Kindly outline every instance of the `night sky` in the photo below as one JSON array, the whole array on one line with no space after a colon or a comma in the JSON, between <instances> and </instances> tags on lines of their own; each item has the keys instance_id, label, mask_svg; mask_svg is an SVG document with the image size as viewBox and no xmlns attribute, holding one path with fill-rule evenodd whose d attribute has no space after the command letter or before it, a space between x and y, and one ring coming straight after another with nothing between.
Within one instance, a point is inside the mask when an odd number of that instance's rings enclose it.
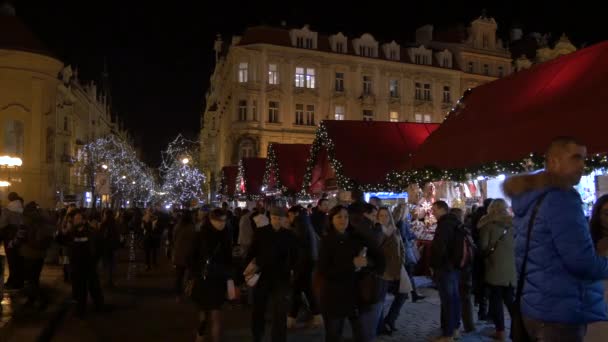
<instances>
[{"instance_id":1,"label":"night sky","mask_svg":"<svg viewBox=\"0 0 608 342\"><path fill-rule=\"evenodd\" d=\"M301 26L308 23L313 30L332 33L340 31L351 36L370 31L379 41L411 41L415 28L428 23L440 26L466 24L479 15L483 9L497 20L501 37L506 40L511 24L522 24L525 34L532 31L549 32L558 37L565 31L575 45L591 44L608 38L605 15L599 4L589 5L577 0L577 7L559 6L557 1L535 1L534 5L511 1L398 1L328 2L294 1L273 2L251 1L168 1L154 3L150 1L33 1L13 0L18 15L47 46L66 63L78 66L81 78L88 80L100 80L105 59L109 70L113 105L144 152L144 160L154 167L159 163L161 150L179 133L195 139L199 130L200 115L204 108L204 95L214 63L213 42L217 33L221 33L226 42L231 34L239 34L248 26L259 24L279 25L283 19L290 26Z\"/></svg>"}]
</instances>

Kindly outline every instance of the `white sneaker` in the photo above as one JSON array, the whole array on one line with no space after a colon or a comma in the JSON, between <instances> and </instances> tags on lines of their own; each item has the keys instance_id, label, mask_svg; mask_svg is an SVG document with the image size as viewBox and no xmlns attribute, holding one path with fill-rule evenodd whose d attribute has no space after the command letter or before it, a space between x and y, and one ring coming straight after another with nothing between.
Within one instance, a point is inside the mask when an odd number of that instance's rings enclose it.
<instances>
[{"instance_id":1,"label":"white sneaker","mask_svg":"<svg viewBox=\"0 0 608 342\"><path fill-rule=\"evenodd\" d=\"M314 328L319 328L323 327L323 319L321 315L314 315L313 318L311 326Z\"/></svg>"},{"instance_id":2,"label":"white sneaker","mask_svg":"<svg viewBox=\"0 0 608 342\"><path fill-rule=\"evenodd\" d=\"M296 326L296 318L288 317L287 320L287 328L290 329L294 329Z\"/></svg>"}]
</instances>

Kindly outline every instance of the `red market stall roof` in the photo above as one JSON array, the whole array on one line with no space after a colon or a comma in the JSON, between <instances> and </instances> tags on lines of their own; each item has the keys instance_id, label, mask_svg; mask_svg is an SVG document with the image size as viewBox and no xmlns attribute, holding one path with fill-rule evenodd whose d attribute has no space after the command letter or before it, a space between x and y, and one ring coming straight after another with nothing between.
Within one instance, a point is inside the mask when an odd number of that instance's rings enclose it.
<instances>
[{"instance_id":1,"label":"red market stall roof","mask_svg":"<svg viewBox=\"0 0 608 342\"><path fill-rule=\"evenodd\" d=\"M220 191L219 192L220 194L228 197L232 197L235 192L236 180L238 169L238 167L233 165L234 166L224 166L221 171Z\"/></svg>"},{"instance_id":2,"label":"red market stall roof","mask_svg":"<svg viewBox=\"0 0 608 342\"><path fill-rule=\"evenodd\" d=\"M236 182L237 186L237 191L236 195L255 196L261 196L262 194L261 188L265 169L266 158L243 158L239 163L239 165Z\"/></svg>"},{"instance_id":3,"label":"red market stall roof","mask_svg":"<svg viewBox=\"0 0 608 342\"><path fill-rule=\"evenodd\" d=\"M532 153L542 154L552 139L558 136L574 136L587 145L589 153L608 153L608 141L605 137L608 118L606 111L606 100L608 96L608 41L595 45L516 73L510 76L473 89L437 130L421 145L412 161L415 168L433 167L444 170L474 168L493 162L510 162L522 160Z\"/></svg>"},{"instance_id":4,"label":"red market stall roof","mask_svg":"<svg viewBox=\"0 0 608 342\"><path fill-rule=\"evenodd\" d=\"M289 193L295 194L301 191L308 158L309 158L311 146L310 144L270 144L268 148L264 186L271 190L275 189Z\"/></svg>"},{"instance_id":5,"label":"red market stall roof","mask_svg":"<svg viewBox=\"0 0 608 342\"><path fill-rule=\"evenodd\" d=\"M389 173L409 169L410 156L439 125L432 124L397 122L328 120L322 122L317 132L308 163L305 178L305 188L314 194L333 186L326 181L334 177L337 181L337 186L344 189L355 183L365 188L373 187L380 188L385 184Z\"/></svg>"}]
</instances>

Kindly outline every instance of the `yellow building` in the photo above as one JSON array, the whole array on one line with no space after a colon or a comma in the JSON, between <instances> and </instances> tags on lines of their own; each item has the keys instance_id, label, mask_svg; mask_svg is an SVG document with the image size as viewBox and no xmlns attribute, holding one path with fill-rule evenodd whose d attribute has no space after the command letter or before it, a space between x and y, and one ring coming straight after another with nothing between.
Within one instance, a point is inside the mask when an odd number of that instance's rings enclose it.
<instances>
[{"instance_id":1,"label":"yellow building","mask_svg":"<svg viewBox=\"0 0 608 342\"><path fill-rule=\"evenodd\" d=\"M241 157L265 157L268 143L312 143L318 122L325 119L430 122L441 122L454 103L467 88L476 86L510 73L512 61L509 52L496 37L497 24L492 18L480 17L471 23L467 31L447 31L434 34L431 24L417 30L415 43L379 42L369 32L357 37L347 37L341 33L326 35L313 31L307 26L297 29L282 27L252 27L225 43L219 36L215 43L216 64L206 96L206 107L202 116L200 137L202 166L206 173L212 190L223 165L235 165Z\"/></svg>"},{"instance_id":2,"label":"yellow building","mask_svg":"<svg viewBox=\"0 0 608 342\"><path fill-rule=\"evenodd\" d=\"M22 158L22 166L16 168L0 167L0 181L9 182L10 186L0 187L0 199L5 202L8 191L17 191L26 202L35 201L44 207L51 208L66 197L86 206L84 177L79 173L75 158L80 145L116 129L116 125L112 123L108 106L93 83L82 87L69 66L64 68L63 63L41 44L9 8L4 7L0 17L0 155Z\"/></svg>"}]
</instances>

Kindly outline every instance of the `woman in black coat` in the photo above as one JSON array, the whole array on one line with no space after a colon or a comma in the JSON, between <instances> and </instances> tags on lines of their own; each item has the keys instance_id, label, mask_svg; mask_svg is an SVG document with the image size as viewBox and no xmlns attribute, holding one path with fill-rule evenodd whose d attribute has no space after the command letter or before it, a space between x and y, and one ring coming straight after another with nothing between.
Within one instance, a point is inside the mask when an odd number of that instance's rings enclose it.
<instances>
[{"instance_id":1,"label":"woman in black coat","mask_svg":"<svg viewBox=\"0 0 608 342\"><path fill-rule=\"evenodd\" d=\"M368 260L376 260L382 257L376 248L369 248L368 243L356 234L349 222L348 211L346 207L339 205L329 210L329 227L328 234L323 237L319 254L318 271L322 279L320 295L320 301L325 327L325 341L341 341L343 328L345 319L349 319L355 341L363 341L362 326L357 313L358 309L359 287L357 279L357 272L366 267L372 267L372 263L368 264Z\"/></svg>"},{"instance_id":2,"label":"woman in black coat","mask_svg":"<svg viewBox=\"0 0 608 342\"><path fill-rule=\"evenodd\" d=\"M201 320L197 332L197 341L202 341L206 334L207 324L210 324L211 341L221 341L221 310L228 294L232 298L234 289L228 289L228 282L232 280L233 265L232 260L232 241L230 233L226 228L226 213L220 209L215 209L209 214L209 218L204 224L194 240L193 255L189 267L193 279L192 298L198 305L201 312Z\"/></svg>"}]
</instances>

